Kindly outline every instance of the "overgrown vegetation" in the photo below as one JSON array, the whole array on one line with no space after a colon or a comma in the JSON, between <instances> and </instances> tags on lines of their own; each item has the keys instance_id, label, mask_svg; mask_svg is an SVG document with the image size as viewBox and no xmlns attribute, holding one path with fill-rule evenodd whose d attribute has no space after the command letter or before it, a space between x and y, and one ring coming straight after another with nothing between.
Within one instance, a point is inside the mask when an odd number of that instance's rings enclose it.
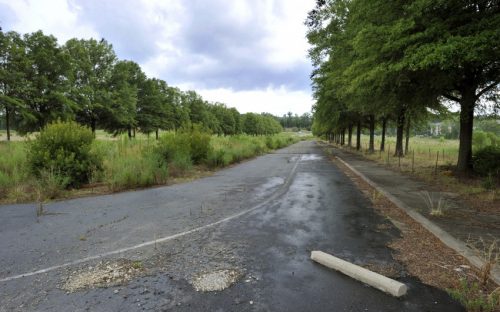
<instances>
[{"instance_id":1,"label":"overgrown vegetation","mask_svg":"<svg viewBox=\"0 0 500 312\"><path fill-rule=\"evenodd\" d=\"M146 138L130 140L126 135L114 140L107 138L100 140L94 140L89 129L78 125L72 122L68 123L57 122L39 135L42 141L0 143L0 202L20 202L36 200L42 202L47 199L71 196L82 191L103 193L170 183L171 179L195 176L210 169L220 168L296 142L300 139L292 133L286 133L264 136L239 135L231 136L210 136L198 127L163 133L158 140ZM36 162L37 166L42 166L40 170L32 170L30 151L34 146L38 154L43 152L42 146L69 159L80 159L91 154L91 160L100 160L100 162L90 162L75 161L76 169L66 167L70 162L50 163L58 157L51 158L44 154L45 160L43 164ZM78 142L76 150L74 139L82 133L85 137L84 143ZM79 183L70 183L68 179L74 171ZM63 149L68 146L68 150Z\"/></svg>"},{"instance_id":2,"label":"overgrown vegetation","mask_svg":"<svg viewBox=\"0 0 500 312\"><path fill-rule=\"evenodd\" d=\"M500 146L487 146L477 150L473 158L473 163L475 172L482 176L487 177L493 178L500 179Z\"/></svg>"},{"instance_id":3,"label":"overgrown vegetation","mask_svg":"<svg viewBox=\"0 0 500 312\"><path fill-rule=\"evenodd\" d=\"M28 146L27 163L33 175L39 178L43 176L51 176L54 180L58 180L62 188L69 186L78 186L85 183L88 183L92 170L98 170L101 166L101 161L97 155L91 152L91 146L94 139L91 130L74 122L64 122L58 121L46 126L34 140L28 142Z\"/></svg>"},{"instance_id":4,"label":"overgrown vegetation","mask_svg":"<svg viewBox=\"0 0 500 312\"><path fill-rule=\"evenodd\" d=\"M467 310L471 312L493 312L498 311L500 300L500 291L495 291L490 294L483 294L478 282L471 282L464 278L463 278L458 288L449 290L450 295L456 300L460 302Z\"/></svg>"}]
</instances>

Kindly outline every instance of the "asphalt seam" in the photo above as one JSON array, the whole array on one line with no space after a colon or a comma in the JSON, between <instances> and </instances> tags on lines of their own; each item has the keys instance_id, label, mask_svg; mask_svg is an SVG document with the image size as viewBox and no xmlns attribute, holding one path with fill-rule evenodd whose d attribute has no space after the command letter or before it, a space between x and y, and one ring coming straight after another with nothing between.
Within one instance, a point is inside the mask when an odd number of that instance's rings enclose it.
<instances>
[{"instance_id":1,"label":"asphalt seam","mask_svg":"<svg viewBox=\"0 0 500 312\"><path fill-rule=\"evenodd\" d=\"M363 180L382 194L398 207L403 210L413 219L420 224L440 240L446 245L454 250L465 258L474 266L479 269L483 268L485 264L484 260L477 256L475 252L471 249L463 242L455 238L431 221L410 207L387 191L346 162L338 156L335 156L338 160ZM490 277L493 281L500 285L500 268L496 264L491 270Z\"/></svg>"},{"instance_id":2,"label":"asphalt seam","mask_svg":"<svg viewBox=\"0 0 500 312\"><path fill-rule=\"evenodd\" d=\"M298 157L293 167L281 188L274 193L262 202L248 209L212 223L208 224L186 231L145 242L131 246L83 258L31 272L24 273L0 279L0 283L7 282L22 278L47 273L59 269L80 264L94 260L100 259L126 252L162 243L213 227L232 220L242 216L263 207L263 206L276 199L287 191L290 186L301 158L302 157Z\"/></svg>"}]
</instances>

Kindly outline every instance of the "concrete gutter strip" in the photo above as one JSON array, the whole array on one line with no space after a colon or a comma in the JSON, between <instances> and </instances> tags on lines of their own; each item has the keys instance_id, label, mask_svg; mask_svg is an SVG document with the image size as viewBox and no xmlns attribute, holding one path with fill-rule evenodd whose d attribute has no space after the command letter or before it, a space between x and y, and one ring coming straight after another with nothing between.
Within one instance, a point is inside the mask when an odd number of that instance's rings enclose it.
<instances>
[{"instance_id":1,"label":"concrete gutter strip","mask_svg":"<svg viewBox=\"0 0 500 312\"><path fill-rule=\"evenodd\" d=\"M401 209L402 209L412 218L419 223L430 232L442 241L444 244L453 249L469 261L474 266L479 269L483 268L485 264L484 260L481 258L463 242L452 236L448 233L413 209L368 178L339 157L336 156L337 159L367 183L374 188ZM496 265L491 269L490 276L493 281L500 285L500 267Z\"/></svg>"},{"instance_id":2,"label":"concrete gutter strip","mask_svg":"<svg viewBox=\"0 0 500 312\"><path fill-rule=\"evenodd\" d=\"M408 288L406 285L384 276L338 258L326 253L319 251L311 251L311 259L323 265L341 272L342 273L391 295L396 297L400 297L406 294Z\"/></svg>"}]
</instances>

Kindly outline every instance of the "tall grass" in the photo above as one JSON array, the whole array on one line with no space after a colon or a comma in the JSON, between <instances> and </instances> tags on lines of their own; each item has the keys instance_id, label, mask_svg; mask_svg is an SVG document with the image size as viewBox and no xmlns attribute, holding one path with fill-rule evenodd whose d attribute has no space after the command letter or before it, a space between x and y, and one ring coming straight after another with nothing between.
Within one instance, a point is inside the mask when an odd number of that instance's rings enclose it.
<instances>
[{"instance_id":1,"label":"tall grass","mask_svg":"<svg viewBox=\"0 0 500 312\"><path fill-rule=\"evenodd\" d=\"M26 197L24 194L28 192L27 187L29 187L30 181L30 173L27 165L26 142L2 142L0 145L0 198L15 195L16 198Z\"/></svg>"},{"instance_id":2,"label":"tall grass","mask_svg":"<svg viewBox=\"0 0 500 312\"><path fill-rule=\"evenodd\" d=\"M269 150L281 148L289 145L298 142L299 138L290 134L283 133L271 136L256 136L242 135L226 137L215 137L212 139L211 150L208 156L207 163L208 167L223 167L233 163L237 163L241 161L269 151Z\"/></svg>"},{"instance_id":3,"label":"tall grass","mask_svg":"<svg viewBox=\"0 0 500 312\"><path fill-rule=\"evenodd\" d=\"M168 176L168 169L166 165L154 151L154 142L148 141L122 139L114 142L95 141L94 146L95 150L102 156L104 160L102 172L95 172L93 178L95 182L105 182L111 191L115 191L132 188L144 187L152 185L166 183Z\"/></svg>"},{"instance_id":4,"label":"tall grass","mask_svg":"<svg viewBox=\"0 0 500 312\"><path fill-rule=\"evenodd\" d=\"M481 179L471 179L463 180L459 177L455 177L453 172L458 159L459 140L454 140L441 138L413 137L410 138L408 154L403 157L394 157L396 137L386 137L385 147L385 151L379 152L381 136L375 136L375 153L369 153L368 150L369 135L361 135L361 153L368 158L384 165L400 171L414 174L426 181L449 187L454 191L463 194L475 194L487 197L489 201L495 201L499 193L497 189L491 192L481 184ZM355 142L355 137L353 137L353 145ZM474 144L473 149L477 148Z\"/></svg>"},{"instance_id":5,"label":"tall grass","mask_svg":"<svg viewBox=\"0 0 500 312\"><path fill-rule=\"evenodd\" d=\"M167 132L157 141L153 137L149 138L145 136L131 140L126 136L121 136L114 138L100 136L92 145L92 150L103 159L102 169L94 168L90 178L90 184L83 187L94 186L106 187L111 192L129 189L165 184L170 178L181 177L189 177L195 167L199 170L206 170L210 168L219 168L257 156L274 149L281 148L299 141L298 137L290 133L285 133L269 136L256 136L242 135L222 137L214 136L208 136L209 144L207 153L200 153L200 148L206 143L207 137L202 138L197 134L191 143L189 136L181 136L177 134ZM37 200L37 188L42 187L50 188L48 198L67 196L68 192L60 192L54 187L58 185L50 174L41 176L48 181L39 181L29 173L27 162L26 142L11 142L9 143L0 143L0 202L17 202ZM194 158L191 154L194 149L196 154Z\"/></svg>"}]
</instances>

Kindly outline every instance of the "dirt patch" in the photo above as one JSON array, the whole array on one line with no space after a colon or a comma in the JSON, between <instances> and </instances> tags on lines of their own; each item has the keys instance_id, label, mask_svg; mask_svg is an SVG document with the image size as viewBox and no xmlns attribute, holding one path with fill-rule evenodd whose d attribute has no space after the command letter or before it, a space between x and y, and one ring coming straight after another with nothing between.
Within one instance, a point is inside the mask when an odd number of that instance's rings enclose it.
<instances>
[{"instance_id":1,"label":"dirt patch","mask_svg":"<svg viewBox=\"0 0 500 312\"><path fill-rule=\"evenodd\" d=\"M89 266L76 271L71 272L61 287L64 290L70 292L75 292L91 288L108 287L124 284L133 278L144 273L144 270L141 262L124 259L117 259L119 260L100 262L95 266Z\"/></svg>"},{"instance_id":2,"label":"dirt patch","mask_svg":"<svg viewBox=\"0 0 500 312\"><path fill-rule=\"evenodd\" d=\"M213 291L221 291L229 287L237 281L242 275L238 270L230 269L224 269L211 272L205 273L200 274L193 279L191 283L196 291L208 292Z\"/></svg>"}]
</instances>

